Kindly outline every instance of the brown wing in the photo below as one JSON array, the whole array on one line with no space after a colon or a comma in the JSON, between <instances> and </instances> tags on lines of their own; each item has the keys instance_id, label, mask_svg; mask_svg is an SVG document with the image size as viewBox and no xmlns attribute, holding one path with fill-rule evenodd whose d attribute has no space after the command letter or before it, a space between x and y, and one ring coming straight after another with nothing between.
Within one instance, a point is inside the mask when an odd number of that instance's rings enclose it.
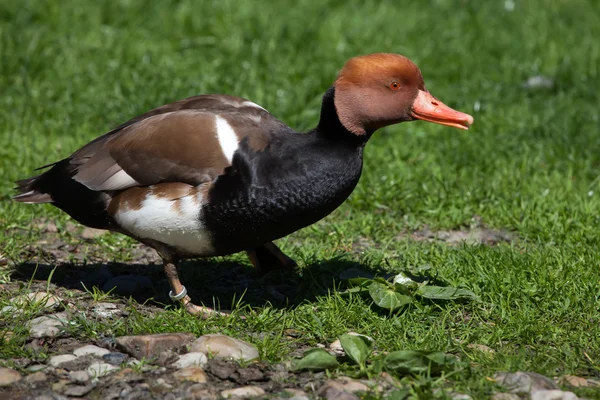
<instances>
[{"instance_id":1,"label":"brown wing","mask_svg":"<svg viewBox=\"0 0 600 400\"><path fill-rule=\"evenodd\" d=\"M214 180L230 164L219 143L216 121L217 117L224 118L232 128L239 141L245 137L249 138L251 147L259 148L264 147L268 139L267 132L285 126L260 107L244 99L220 95L206 95L191 98L163 106L133 119L93 141L73 154L69 160L76 170L73 179L96 191L121 190L136 186L146 186L164 182L179 182L195 185Z\"/></svg>"}]
</instances>

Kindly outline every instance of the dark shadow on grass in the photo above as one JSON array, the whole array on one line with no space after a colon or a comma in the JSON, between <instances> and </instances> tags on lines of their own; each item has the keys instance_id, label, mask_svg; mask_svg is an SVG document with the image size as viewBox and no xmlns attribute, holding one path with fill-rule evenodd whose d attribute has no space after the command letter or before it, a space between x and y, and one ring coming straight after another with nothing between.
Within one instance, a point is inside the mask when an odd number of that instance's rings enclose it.
<instances>
[{"instance_id":1,"label":"dark shadow on grass","mask_svg":"<svg viewBox=\"0 0 600 400\"><path fill-rule=\"evenodd\" d=\"M340 284L339 276L342 271L359 268L368 270L369 268L359 263L341 259L333 259L311 263L292 271L272 271L261 276L251 266L224 259L197 259L180 262L178 270L181 282L185 285L193 301L197 304L203 304L225 310L231 309L232 305L241 299L243 304L247 304L253 307L261 307L269 303L278 308L292 307L339 288ZM11 279L23 282L45 282L49 280L57 286L70 289L93 291L95 287L106 292L116 285L111 294L123 298L131 297L139 303L153 304L161 308L172 303L168 296L169 286L161 264L120 263L62 264L39 264L32 262L25 262L15 266Z\"/></svg>"}]
</instances>

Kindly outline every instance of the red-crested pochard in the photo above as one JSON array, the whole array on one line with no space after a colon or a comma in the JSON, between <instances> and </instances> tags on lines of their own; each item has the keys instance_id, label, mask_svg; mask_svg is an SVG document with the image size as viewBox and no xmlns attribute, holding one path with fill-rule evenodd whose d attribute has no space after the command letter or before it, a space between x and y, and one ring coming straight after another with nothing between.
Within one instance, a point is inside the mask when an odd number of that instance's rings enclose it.
<instances>
[{"instance_id":1,"label":"red-crested pochard","mask_svg":"<svg viewBox=\"0 0 600 400\"><path fill-rule=\"evenodd\" d=\"M385 126L418 119L464 129L474 122L471 116L446 106L427 91L419 68L406 57L394 54L373 54L349 59L323 98L318 126L307 133L298 133L278 120L262 107L248 100L227 95L200 95L162 106L130 120L87 144L67 158L46 166L51 168L40 175L17 182L19 193L13 200L26 203L51 203L84 225L125 234L157 250L164 263L164 269L172 290L169 294L173 300L180 300L189 312L208 316L213 310L194 305L178 277L176 263L183 258L225 255L245 251L257 269L294 268L295 262L280 251L272 241L318 221L332 212L348 197L358 182L362 168L363 148L374 131Z\"/></svg>"}]
</instances>

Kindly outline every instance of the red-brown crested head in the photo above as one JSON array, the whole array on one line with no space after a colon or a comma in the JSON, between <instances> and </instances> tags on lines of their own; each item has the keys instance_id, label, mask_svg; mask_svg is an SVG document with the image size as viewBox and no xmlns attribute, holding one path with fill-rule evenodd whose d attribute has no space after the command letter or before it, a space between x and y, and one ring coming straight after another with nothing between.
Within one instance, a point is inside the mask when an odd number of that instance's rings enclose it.
<instances>
[{"instance_id":1,"label":"red-brown crested head","mask_svg":"<svg viewBox=\"0 0 600 400\"><path fill-rule=\"evenodd\" d=\"M348 61L340 72L334 84L335 90L335 107L340 121L345 128L357 135L362 135L388 125L419 119L463 129L467 129L474 121L470 115L453 110L435 98L425 89L424 80L418 67L410 59L396 54L378 53L353 58Z\"/></svg>"}]
</instances>

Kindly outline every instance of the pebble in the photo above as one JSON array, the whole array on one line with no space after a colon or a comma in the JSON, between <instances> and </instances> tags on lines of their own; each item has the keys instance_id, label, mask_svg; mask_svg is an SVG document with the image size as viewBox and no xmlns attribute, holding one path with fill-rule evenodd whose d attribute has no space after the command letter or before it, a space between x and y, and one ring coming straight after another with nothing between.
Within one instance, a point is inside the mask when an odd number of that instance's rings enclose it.
<instances>
[{"instance_id":1,"label":"pebble","mask_svg":"<svg viewBox=\"0 0 600 400\"><path fill-rule=\"evenodd\" d=\"M589 386L588 380L582 377L575 376L571 375L567 375L563 377L564 382L573 387L584 387Z\"/></svg>"},{"instance_id":2,"label":"pebble","mask_svg":"<svg viewBox=\"0 0 600 400\"><path fill-rule=\"evenodd\" d=\"M74 385L69 385L63 393L67 396L76 397L80 397L84 396L94 389L95 385L91 384L86 386Z\"/></svg>"},{"instance_id":3,"label":"pebble","mask_svg":"<svg viewBox=\"0 0 600 400\"><path fill-rule=\"evenodd\" d=\"M531 400L579 400L578 396L571 392L567 392L559 390L540 390L534 391L531 395Z\"/></svg>"},{"instance_id":4,"label":"pebble","mask_svg":"<svg viewBox=\"0 0 600 400\"><path fill-rule=\"evenodd\" d=\"M105 355L110 353L110 351L106 349L93 345L86 345L84 346L79 348L73 351L73 354L78 357L89 355L91 355L101 357Z\"/></svg>"},{"instance_id":5,"label":"pebble","mask_svg":"<svg viewBox=\"0 0 600 400\"><path fill-rule=\"evenodd\" d=\"M508 389L511 393L520 394L527 394L541 390L558 390L559 388L555 382L543 375L531 372L519 372L511 373L504 372L498 373L494 376L495 381L500 385Z\"/></svg>"},{"instance_id":6,"label":"pebble","mask_svg":"<svg viewBox=\"0 0 600 400\"><path fill-rule=\"evenodd\" d=\"M197 400L217 400L218 398L217 394L206 387L206 385L199 383L190 386L186 391L186 398Z\"/></svg>"},{"instance_id":7,"label":"pebble","mask_svg":"<svg viewBox=\"0 0 600 400\"><path fill-rule=\"evenodd\" d=\"M5 306L0 310L0 314L21 314L22 312L19 308L14 306L8 305L9 306Z\"/></svg>"},{"instance_id":8,"label":"pebble","mask_svg":"<svg viewBox=\"0 0 600 400\"><path fill-rule=\"evenodd\" d=\"M471 396L467 394L457 393L451 393L450 396L452 400L473 400Z\"/></svg>"},{"instance_id":9,"label":"pebble","mask_svg":"<svg viewBox=\"0 0 600 400\"><path fill-rule=\"evenodd\" d=\"M95 378L107 375L114 371L119 369L119 368L110 364L102 362L97 362L92 364L87 368L87 372L90 376Z\"/></svg>"},{"instance_id":10,"label":"pebble","mask_svg":"<svg viewBox=\"0 0 600 400\"><path fill-rule=\"evenodd\" d=\"M102 357L104 361L110 364L115 365L120 365L128 359L128 356L125 354L117 352L110 352L108 353L103 355Z\"/></svg>"},{"instance_id":11,"label":"pebble","mask_svg":"<svg viewBox=\"0 0 600 400\"><path fill-rule=\"evenodd\" d=\"M195 336L189 333L168 333L166 334L130 336L124 336L116 338L117 345L125 352L134 357L139 359L146 358L157 357L164 351L178 348L186 345L193 341Z\"/></svg>"},{"instance_id":12,"label":"pebble","mask_svg":"<svg viewBox=\"0 0 600 400\"><path fill-rule=\"evenodd\" d=\"M241 384L245 384L252 381L261 381L265 380L265 376L263 372L259 368L253 367L246 368L242 368L238 370L238 376L237 381Z\"/></svg>"},{"instance_id":13,"label":"pebble","mask_svg":"<svg viewBox=\"0 0 600 400\"><path fill-rule=\"evenodd\" d=\"M352 393L337 389L333 387L330 387L320 395L328 400L359 400L358 396Z\"/></svg>"},{"instance_id":14,"label":"pebble","mask_svg":"<svg viewBox=\"0 0 600 400\"><path fill-rule=\"evenodd\" d=\"M511 393L495 393L491 398L491 400L521 400L521 397L518 395Z\"/></svg>"},{"instance_id":15,"label":"pebble","mask_svg":"<svg viewBox=\"0 0 600 400\"><path fill-rule=\"evenodd\" d=\"M90 380L90 376L88 372L84 370L80 370L82 371L72 371L69 373L69 377L72 382L77 383L84 383Z\"/></svg>"},{"instance_id":16,"label":"pebble","mask_svg":"<svg viewBox=\"0 0 600 400\"><path fill-rule=\"evenodd\" d=\"M265 391L261 388L256 386L245 386L242 387L221 391L221 396L225 398L254 398L265 395Z\"/></svg>"},{"instance_id":17,"label":"pebble","mask_svg":"<svg viewBox=\"0 0 600 400\"><path fill-rule=\"evenodd\" d=\"M258 349L249 343L225 335L217 334L208 334L200 337L192 343L191 352L199 352L219 358L231 358L237 360L251 361L259 357Z\"/></svg>"},{"instance_id":18,"label":"pebble","mask_svg":"<svg viewBox=\"0 0 600 400\"><path fill-rule=\"evenodd\" d=\"M45 373L40 371L41 372L36 372L26 376L25 381L31 384L35 384L37 383L44 382L48 379Z\"/></svg>"},{"instance_id":19,"label":"pebble","mask_svg":"<svg viewBox=\"0 0 600 400\"><path fill-rule=\"evenodd\" d=\"M181 381L190 381L198 383L206 383L208 380L207 376L203 369L199 367L188 367L179 370L173 374L173 377Z\"/></svg>"},{"instance_id":20,"label":"pebble","mask_svg":"<svg viewBox=\"0 0 600 400\"><path fill-rule=\"evenodd\" d=\"M203 366L207 364L208 360L205 354L200 352L192 352L179 356L179 359L170 366L179 369L194 366Z\"/></svg>"},{"instance_id":21,"label":"pebble","mask_svg":"<svg viewBox=\"0 0 600 400\"><path fill-rule=\"evenodd\" d=\"M11 302L14 306L21 308L26 305L30 305L30 304L47 308L56 308L60 305L61 299L58 297L49 293L42 291L38 292L34 292L19 296L15 297Z\"/></svg>"},{"instance_id":22,"label":"pebble","mask_svg":"<svg viewBox=\"0 0 600 400\"><path fill-rule=\"evenodd\" d=\"M35 318L30 321L30 336L36 338L54 337L60 333L60 327L66 322L67 318L67 314L62 312L47 316L43 316Z\"/></svg>"},{"instance_id":23,"label":"pebble","mask_svg":"<svg viewBox=\"0 0 600 400\"><path fill-rule=\"evenodd\" d=\"M172 385L167 382L164 378L159 378L155 381L155 385L158 387L165 389L172 389L173 387Z\"/></svg>"},{"instance_id":24,"label":"pebble","mask_svg":"<svg viewBox=\"0 0 600 400\"><path fill-rule=\"evenodd\" d=\"M47 366L43 364L34 364L27 367L27 371L32 372L37 372L43 370L47 368Z\"/></svg>"},{"instance_id":25,"label":"pebble","mask_svg":"<svg viewBox=\"0 0 600 400\"><path fill-rule=\"evenodd\" d=\"M103 285L102 289L106 292L112 291L113 294L117 294L123 296L131 296L153 288L152 282L149 277L142 275L120 275L111 279Z\"/></svg>"},{"instance_id":26,"label":"pebble","mask_svg":"<svg viewBox=\"0 0 600 400\"><path fill-rule=\"evenodd\" d=\"M64 379L60 379L60 380L52 384L52 390L55 392L63 392L69 383L69 381Z\"/></svg>"},{"instance_id":27,"label":"pebble","mask_svg":"<svg viewBox=\"0 0 600 400\"><path fill-rule=\"evenodd\" d=\"M287 388L282 391L282 392L279 397L283 399L292 400L309 400L309 398L305 392L301 390L293 388Z\"/></svg>"},{"instance_id":28,"label":"pebble","mask_svg":"<svg viewBox=\"0 0 600 400\"><path fill-rule=\"evenodd\" d=\"M93 306L93 311L96 316L103 318L110 318L121 313L116 304L112 303L98 303Z\"/></svg>"},{"instance_id":29,"label":"pebble","mask_svg":"<svg viewBox=\"0 0 600 400\"><path fill-rule=\"evenodd\" d=\"M328 396L324 396L329 389L335 389L339 391L343 391L351 393L360 392L369 392L369 387L365 384L352 378L346 377L341 377L334 380L329 380L322 385L317 392L321 396L326 397Z\"/></svg>"},{"instance_id":30,"label":"pebble","mask_svg":"<svg viewBox=\"0 0 600 400\"><path fill-rule=\"evenodd\" d=\"M64 355L60 355L52 356L49 360L49 364L54 367L58 367L61 364L65 362L71 361L76 359L77 357L71 354L62 354Z\"/></svg>"}]
</instances>

